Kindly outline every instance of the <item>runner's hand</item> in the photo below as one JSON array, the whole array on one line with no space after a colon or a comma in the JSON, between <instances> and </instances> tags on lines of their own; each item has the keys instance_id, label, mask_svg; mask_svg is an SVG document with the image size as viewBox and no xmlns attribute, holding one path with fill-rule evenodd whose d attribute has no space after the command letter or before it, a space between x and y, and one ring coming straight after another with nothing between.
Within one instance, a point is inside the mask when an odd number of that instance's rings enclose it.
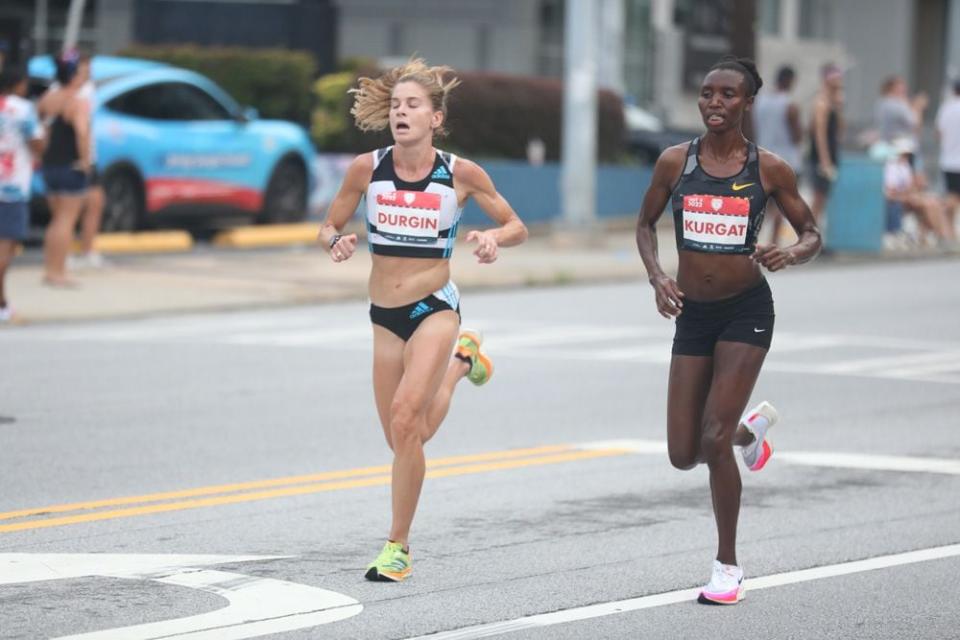
<instances>
[{"instance_id":1,"label":"runner's hand","mask_svg":"<svg viewBox=\"0 0 960 640\"><path fill-rule=\"evenodd\" d=\"M355 252L358 239L356 234L343 235L331 248L330 253L333 262L342 262L350 258Z\"/></svg>"},{"instance_id":2,"label":"runner's hand","mask_svg":"<svg viewBox=\"0 0 960 640\"><path fill-rule=\"evenodd\" d=\"M796 259L793 253L787 249L781 248L774 245L765 245L757 244L754 252L751 257L759 264L766 268L771 272L783 269L796 263Z\"/></svg>"},{"instance_id":3,"label":"runner's hand","mask_svg":"<svg viewBox=\"0 0 960 640\"><path fill-rule=\"evenodd\" d=\"M685 294L679 288L676 282L668 276L662 275L650 281L655 290L655 295L658 312L664 317L668 319L681 315L683 303L682 300Z\"/></svg>"},{"instance_id":4,"label":"runner's hand","mask_svg":"<svg viewBox=\"0 0 960 640\"><path fill-rule=\"evenodd\" d=\"M498 256L498 243L495 236L492 231L478 231L474 230L469 232L466 237L467 243L477 242L478 246L474 251L479 263L484 264L494 263Z\"/></svg>"}]
</instances>

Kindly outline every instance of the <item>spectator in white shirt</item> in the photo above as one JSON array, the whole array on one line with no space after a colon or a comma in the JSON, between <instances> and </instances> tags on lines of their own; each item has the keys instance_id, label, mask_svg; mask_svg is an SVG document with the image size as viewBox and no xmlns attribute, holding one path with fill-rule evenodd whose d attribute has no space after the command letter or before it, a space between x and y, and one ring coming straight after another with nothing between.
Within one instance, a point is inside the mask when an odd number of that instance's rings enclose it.
<instances>
[{"instance_id":1,"label":"spectator in white shirt","mask_svg":"<svg viewBox=\"0 0 960 640\"><path fill-rule=\"evenodd\" d=\"M953 82L953 96L942 104L937 117L937 131L939 136L941 149L940 154L940 168L944 175L946 190L946 203L951 229L955 230L957 208L960 207L960 77Z\"/></svg>"}]
</instances>

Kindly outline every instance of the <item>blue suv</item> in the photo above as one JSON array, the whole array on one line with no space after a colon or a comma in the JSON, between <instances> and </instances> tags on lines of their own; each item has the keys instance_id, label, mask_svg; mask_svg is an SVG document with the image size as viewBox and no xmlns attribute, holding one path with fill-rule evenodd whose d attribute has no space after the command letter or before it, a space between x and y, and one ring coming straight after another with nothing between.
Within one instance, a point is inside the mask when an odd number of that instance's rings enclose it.
<instances>
[{"instance_id":1,"label":"blue suv","mask_svg":"<svg viewBox=\"0 0 960 640\"><path fill-rule=\"evenodd\" d=\"M309 196L315 184L312 168L316 153L305 129L290 122L258 119L255 109L242 108L223 90L203 75L157 62L127 58L95 56L90 71L97 90L92 120L97 169L106 194L103 228L106 232L140 229L161 216L186 216L193 219L241 213L259 222L289 222L301 220L306 216ZM52 82L54 71L52 58L45 56L30 60L29 74L35 87ZM42 180L34 179L35 196L43 195Z\"/></svg>"}]
</instances>

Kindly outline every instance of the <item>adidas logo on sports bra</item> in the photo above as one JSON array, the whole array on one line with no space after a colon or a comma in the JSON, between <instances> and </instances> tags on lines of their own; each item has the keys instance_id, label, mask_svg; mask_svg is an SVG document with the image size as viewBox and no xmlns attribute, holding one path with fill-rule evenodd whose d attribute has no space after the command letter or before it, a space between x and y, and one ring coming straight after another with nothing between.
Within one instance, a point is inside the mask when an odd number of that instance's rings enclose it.
<instances>
[{"instance_id":1,"label":"adidas logo on sports bra","mask_svg":"<svg viewBox=\"0 0 960 640\"><path fill-rule=\"evenodd\" d=\"M449 179L450 175L448 171L445 166L440 166L431 174L431 179Z\"/></svg>"}]
</instances>

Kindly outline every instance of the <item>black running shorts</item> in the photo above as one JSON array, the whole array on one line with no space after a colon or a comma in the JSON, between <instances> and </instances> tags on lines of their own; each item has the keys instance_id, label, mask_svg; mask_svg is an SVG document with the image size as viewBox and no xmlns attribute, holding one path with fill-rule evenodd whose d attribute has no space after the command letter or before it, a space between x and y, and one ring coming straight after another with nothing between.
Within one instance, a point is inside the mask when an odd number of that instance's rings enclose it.
<instances>
[{"instance_id":1,"label":"black running shorts","mask_svg":"<svg viewBox=\"0 0 960 640\"><path fill-rule=\"evenodd\" d=\"M673 355L712 356L717 342L722 341L746 343L766 349L770 349L775 319L772 293L765 279L758 284L734 296L720 300L704 302L684 299L682 312L676 321L676 329L672 351Z\"/></svg>"},{"instance_id":2,"label":"black running shorts","mask_svg":"<svg viewBox=\"0 0 960 640\"><path fill-rule=\"evenodd\" d=\"M953 194L960 196L960 172L944 172L945 183L947 192Z\"/></svg>"},{"instance_id":3,"label":"black running shorts","mask_svg":"<svg viewBox=\"0 0 960 640\"><path fill-rule=\"evenodd\" d=\"M384 327L405 341L409 340L421 323L429 316L441 311L450 310L455 311L460 317L459 303L455 309L446 301L432 294L419 301L400 307L381 307L371 303L370 310L370 317L373 324Z\"/></svg>"}]
</instances>

